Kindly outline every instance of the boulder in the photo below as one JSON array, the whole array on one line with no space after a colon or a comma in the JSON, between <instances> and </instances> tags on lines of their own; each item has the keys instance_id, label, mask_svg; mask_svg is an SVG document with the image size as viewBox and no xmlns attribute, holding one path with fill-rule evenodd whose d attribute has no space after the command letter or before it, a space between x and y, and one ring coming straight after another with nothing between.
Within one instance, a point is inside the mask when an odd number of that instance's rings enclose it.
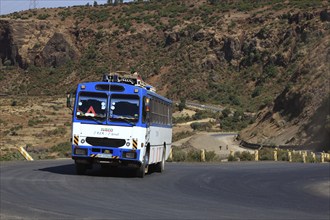
<instances>
[{"instance_id":1,"label":"boulder","mask_svg":"<svg viewBox=\"0 0 330 220\"><path fill-rule=\"evenodd\" d=\"M55 33L50 39L45 46L41 54L42 59L45 66L52 67L58 67L63 65L67 63L68 61L73 60L77 57L77 55L73 48L61 33Z\"/></svg>"}]
</instances>

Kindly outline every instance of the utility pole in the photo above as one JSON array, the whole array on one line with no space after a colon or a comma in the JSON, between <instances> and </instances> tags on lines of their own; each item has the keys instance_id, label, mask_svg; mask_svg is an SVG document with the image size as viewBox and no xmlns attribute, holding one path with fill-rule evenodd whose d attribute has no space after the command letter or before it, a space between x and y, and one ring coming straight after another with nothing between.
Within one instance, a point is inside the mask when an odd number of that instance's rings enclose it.
<instances>
[{"instance_id":1,"label":"utility pole","mask_svg":"<svg viewBox=\"0 0 330 220\"><path fill-rule=\"evenodd\" d=\"M36 9L38 4L38 0L30 0L29 9Z\"/></svg>"}]
</instances>

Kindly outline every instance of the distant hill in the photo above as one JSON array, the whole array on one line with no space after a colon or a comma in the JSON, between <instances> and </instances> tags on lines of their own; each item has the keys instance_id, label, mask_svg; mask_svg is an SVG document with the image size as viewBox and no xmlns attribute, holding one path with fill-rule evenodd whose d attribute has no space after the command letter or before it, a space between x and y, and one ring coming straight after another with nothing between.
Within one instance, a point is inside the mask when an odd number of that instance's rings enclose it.
<instances>
[{"instance_id":1,"label":"distant hill","mask_svg":"<svg viewBox=\"0 0 330 220\"><path fill-rule=\"evenodd\" d=\"M74 89L78 82L99 79L105 73L116 70L138 71L147 82L155 86L160 93L176 100L182 99L193 100L203 103L220 104L240 111L257 113L256 122L241 132L240 137L247 141L272 144L304 144L317 147L329 146L330 127L329 98L329 30L330 24L329 1L290 0L250 1L239 0L235 1L165 0L161 1L135 2L125 4L30 10L3 16L0 20L0 93L16 95L58 95Z\"/></svg>"}]
</instances>

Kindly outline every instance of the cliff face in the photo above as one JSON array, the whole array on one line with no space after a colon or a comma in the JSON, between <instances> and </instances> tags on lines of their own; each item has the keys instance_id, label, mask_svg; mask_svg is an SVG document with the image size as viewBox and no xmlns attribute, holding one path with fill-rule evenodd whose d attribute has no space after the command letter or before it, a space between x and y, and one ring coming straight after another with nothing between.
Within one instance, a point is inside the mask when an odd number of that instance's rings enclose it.
<instances>
[{"instance_id":1,"label":"cliff face","mask_svg":"<svg viewBox=\"0 0 330 220\"><path fill-rule=\"evenodd\" d=\"M284 90L277 96L272 105L268 106L259 113L256 122L252 125L240 132L241 138L252 143L261 143L271 145L300 145L307 149L312 147L319 150L324 149L329 150L330 136L330 74L329 70L330 52L329 46L330 38L326 37L315 43L314 48L309 51L301 66L297 70L290 79L288 84ZM326 53L319 53L324 50Z\"/></svg>"},{"instance_id":2,"label":"cliff face","mask_svg":"<svg viewBox=\"0 0 330 220\"><path fill-rule=\"evenodd\" d=\"M9 21L0 21L0 52L1 64L3 64L6 62L12 64L18 64L22 67L22 57L19 55L18 50L18 46L14 43L13 38L13 30L12 26Z\"/></svg>"},{"instance_id":3,"label":"cliff face","mask_svg":"<svg viewBox=\"0 0 330 220\"><path fill-rule=\"evenodd\" d=\"M65 32L61 33L62 31L54 27L54 24L48 21L20 20L2 19L4 20L0 20L0 55L2 64L10 62L10 65L17 66L21 69L26 69L30 66L38 66L47 67L51 66L56 67L63 65L65 61L72 60L78 57L74 48L66 39L71 37Z\"/></svg>"},{"instance_id":4,"label":"cliff face","mask_svg":"<svg viewBox=\"0 0 330 220\"><path fill-rule=\"evenodd\" d=\"M167 1L127 4L115 6L79 7L56 9L46 9L16 13L0 19L0 74L0 93L36 95L40 94L53 95L72 90L79 81L98 80L102 74L115 70L127 70L138 71L147 82L155 86L160 94L176 100L183 98L196 101L220 104L247 112L258 112L257 122L241 132L240 136L247 141L276 144L327 143L328 139L320 138L328 126L327 117L330 113L328 105L329 93L329 6L327 1L317 1L310 3L303 1L252 1L248 4L243 1L229 1L225 3L191 0L189 1Z\"/></svg>"}]
</instances>

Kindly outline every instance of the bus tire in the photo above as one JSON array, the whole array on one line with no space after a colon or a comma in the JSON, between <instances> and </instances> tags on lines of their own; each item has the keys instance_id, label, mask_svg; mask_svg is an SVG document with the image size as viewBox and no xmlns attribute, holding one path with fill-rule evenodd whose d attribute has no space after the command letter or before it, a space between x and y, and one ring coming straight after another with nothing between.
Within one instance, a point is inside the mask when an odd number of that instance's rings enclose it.
<instances>
[{"instance_id":1,"label":"bus tire","mask_svg":"<svg viewBox=\"0 0 330 220\"><path fill-rule=\"evenodd\" d=\"M165 154L166 150L165 147L162 155L162 161L156 164L155 167L155 171L161 173L165 170Z\"/></svg>"},{"instance_id":2,"label":"bus tire","mask_svg":"<svg viewBox=\"0 0 330 220\"><path fill-rule=\"evenodd\" d=\"M83 175L85 174L87 169L87 165L85 164L79 163L75 163L76 173L79 175Z\"/></svg>"},{"instance_id":3,"label":"bus tire","mask_svg":"<svg viewBox=\"0 0 330 220\"><path fill-rule=\"evenodd\" d=\"M148 173L148 165L149 155L149 151L147 151L144 157L143 162L139 168L137 169L136 176L140 178L144 178L145 174Z\"/></svg>"}]
</instances>

